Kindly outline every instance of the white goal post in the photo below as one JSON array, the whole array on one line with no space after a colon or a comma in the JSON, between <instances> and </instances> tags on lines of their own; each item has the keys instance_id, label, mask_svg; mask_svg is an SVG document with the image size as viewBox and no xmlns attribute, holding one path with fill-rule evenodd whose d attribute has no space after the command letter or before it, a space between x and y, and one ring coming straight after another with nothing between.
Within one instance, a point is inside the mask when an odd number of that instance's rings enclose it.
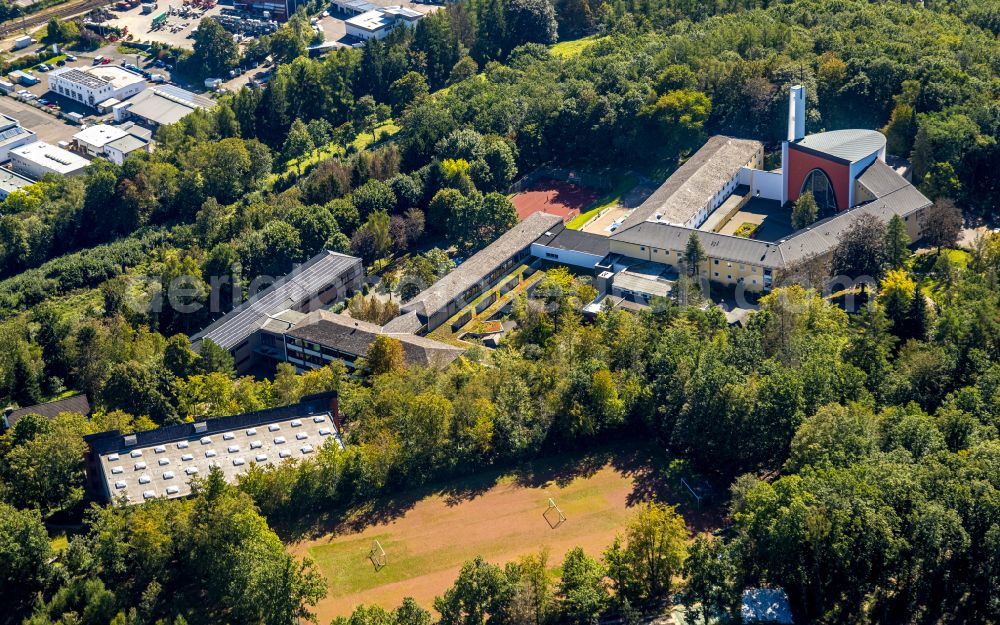
<instances>
[{"instance_id":1,"label":"white goal post","mask_svg":"<svg viewBox=\"0 0 1000 625\"><path fill-rule=\"evenodd\" d=\"M369 552L368 557L377 571L387 565L387 558L386 553L379 541L380 540L375 539Z\"/></svg>"},{"instance_id":2,"label":"white goal post","mask_svg":"<svg viewBox=\"0 0 1000 625\"><path fill-rule=\"evenodd\" d=\"M567 518L559 507L552 498L548 498L548 506L543 515L550 527L554 529L567 521Z\"/></svg>"}]
</instances>

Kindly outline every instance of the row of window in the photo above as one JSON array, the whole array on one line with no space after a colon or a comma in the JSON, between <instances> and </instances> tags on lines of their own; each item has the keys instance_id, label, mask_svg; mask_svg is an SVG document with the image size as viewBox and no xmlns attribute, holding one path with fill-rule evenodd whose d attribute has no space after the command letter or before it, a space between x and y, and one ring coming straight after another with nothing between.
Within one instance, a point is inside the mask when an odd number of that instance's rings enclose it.
<instances>
[{"instance_id":1,"label":"row of window","mask_svg":"<svg viewBox=\"0 0 1000 625\"><path fill-rule=\"evenodd\" d=\"M748 266L751 273L758 273L758 267L753 265L746 265L738 263L739 271L746 271L746 267ZM670 256L670 250L663 250L663 255L666 257ZM660 250L657 248L652 248L652 254L659 254ZM730 268L734 266L732 262L726 261L726 267ZM713 259L714 265L720 265L720 259ZM676 254L679 259L682 255L682 252L677 251ZM640 246L641 251L645 251L646 247L644 246ZM716 271L716 276L719 276Z\"/></svg>"}]
</instances>

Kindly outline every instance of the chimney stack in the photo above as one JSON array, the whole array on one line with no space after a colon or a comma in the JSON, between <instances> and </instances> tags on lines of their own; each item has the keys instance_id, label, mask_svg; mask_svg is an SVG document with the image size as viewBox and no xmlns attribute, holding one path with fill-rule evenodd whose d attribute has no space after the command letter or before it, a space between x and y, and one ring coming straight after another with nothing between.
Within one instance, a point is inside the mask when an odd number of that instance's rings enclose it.
<instances>
[{"instance_id":1,"label":"chimney stack","mask_svg":"<svg viewBox=\"0 0 1000 625\"><path fill-rule=\"evenodd\" d=\"M788 142L794 142L803 138L805 134L805 88L799 84L790 88L789 101L788 126Z\"/></svg>"}]
</instances>

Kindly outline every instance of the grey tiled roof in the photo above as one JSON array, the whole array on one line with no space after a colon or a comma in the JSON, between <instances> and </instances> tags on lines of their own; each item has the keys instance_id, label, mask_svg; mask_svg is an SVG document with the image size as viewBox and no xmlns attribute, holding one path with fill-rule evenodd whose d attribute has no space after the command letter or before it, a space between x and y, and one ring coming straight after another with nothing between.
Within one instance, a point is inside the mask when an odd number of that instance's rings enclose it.
<instances>
[{"instance_id":1,"label":"grey tiled roof","mask_svg":"<svg viewBox=\"0 0 1000 625\"><path fill-rule=\"evenodd\" d=\"M609 253L609 237L558 226L554 229L543 234L534 243L553 248L583 252L603 257Z\"/></svg>"},{"instance_id":2,"label":"grey tiled roof","mask_svg":"<svg viewBox=\"0 0 1000 625\"><path fill-rule=\"evenodd\" d=\"M407 332L390 332L377 325L321 309L309 313L285 333L289 336L321 344L358 357L365 357L369 347L378 335L385 335L398 340L402 343L406 364L440 368L449 364L463 353L463 349Z\"/></svg>"},{"instance_id":3,"label":"grey tiled roof","mask_svg":"<svg viewBox=\"0 0 1000 625\"><path fill-rule=\"evenodd\" d=\"M659 211L664 221L677 224L684 224L706 206L714 195L741 170L763 146L760 141L733 138L721 135L714 135L670 176L659 188L627 217L620 228L625 229L653 217Z\"/></svg>"},{"instance_id":4,"label":"grey tiled roof","mask_svg":"<svg viewBox=\"0 0 1000 625\"><path fill-rule=\"evenodd\" d=\"M420 293L400 308L404 312L416 311L428 319L443 309L455 298L461 295L481 281L484 277L516 253L526 248L542 234L562 223L562 218L556 215L540 212L536 212L506 232L490 245L476 253L448 274Z\"/></svg>"},{"instance_id":5,"label":"grey tiled roof","mask_svg":"<svg viewBox=\"0 0 1000 625\"><path fill-rule=\"evenodd\" d=\"M90 414L91 409L87 395L79 394L50 402L12 410L5 418L7 427L13 427L20 419L29 414L35 414L50 419L63 412L71 412L86 415Z\"/></svg>"},{"instance_id":6,"label":"grey tiled roof","mask_svg":"<svg viewBox=\"0 0 1000 625\"><path fill-rule=\"evenodd\" d=\"M697 235L708 257L743 263L748 263L770 267L781 267L781 259L777 244L751 239L701 231L665 223L644 222L615 235L614 240L661 249L683 250L693 232Z\"/></svg>"},{"instance_id":7,"label":"grey tiled roof","mask_svg":"<svg viewBox=\"0 0 1000 625\"><path fill-rule=\"evenodd\" d=\"M859 179L878 199L835 215L796 232L775 243L709 232L703 232L669 224L653 222L644 222L614 234L614 240L663 249L683 250L692 232L696 232L709 257L779 269L818 254L825 254L835 247L843 234L860 215L872 214L886 222L894 215L905 217L932 204L924 195L886 164L876 160Z\"/></svg>"},{"instance_id":8,"label":"grey tiled roof","mask_svg":"<svg viewBox=\"0 0 1000 625\"><path fill-rule=\"evenodd\" d=\"M837 245L842 235L860 215L871 214L886 222L895 214L904 217L930 205L931 201L913 186L908 184L882 197L850 210L841 212L834 216L816 223L806 229L798 231L779 243L784 263L791 264L804 260L812 256L830 251Z\"/></svg>"},{"instance_id":9,"label":"grey tiled roof","mask_svg":"<svg viewBox=\"0 0 1000 625\"><path fill-rule=\"evenodd\" d=\"M423 325L420 321L416 313L411 311L400 315L396 317L383 326L383 330L387 332L398 332L415 333L419 332Z\"/></svg>"},{"instance_id":10,"label":"grey tiled roof","mask_svg":"<svg viewBox=\"0 0 1000 625\"><path fill-rule=\"evenodd\" d=\"M877 198L886 196L909 185L908 181L897 173L891 166L877 159L863 171L857 180Z\"/></svg>"}]
</instances>

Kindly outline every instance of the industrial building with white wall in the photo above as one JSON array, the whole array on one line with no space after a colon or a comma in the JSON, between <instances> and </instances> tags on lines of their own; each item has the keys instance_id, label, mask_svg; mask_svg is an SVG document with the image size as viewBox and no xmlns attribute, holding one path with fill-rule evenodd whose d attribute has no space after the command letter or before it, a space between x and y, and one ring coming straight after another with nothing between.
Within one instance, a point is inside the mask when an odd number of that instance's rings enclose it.
<instances>
[{"instance_id":1,"label":"industrial building with white wall","mask_svg":"<svg viewBox=\"0 0 1000 625\"><path fill-rule=\"evenodd\" d=\"M33 179L37 180L47 173L69 176L82 174L90 162L77 154L45 142L37 141L11 150L10 155L12 168L15 172Z\"/></svg>"},{"instance_id":2,"label":"industrial building with white wall","mask_svg":"<svg viewBox=\"0 0 1000 625\"><path fill-rule=\"evenodd\" d=\"M399 6L391 6L387 7L378 7L345 20L346 34L361 40L378 39L385 38L396 26L401 24L407 27L414 27L419 20L423 18L423 14L415 10Z\"/></svg>"},{"instance_id":3,"label":"industrial building with white wall","mask_svg":"<svg viewBox=\"0 0 1000 625\"><path fill-rule=\"evenodd\" d=\"M93 108L109 99L124 100L137 94L146 88L146 81L144 77L119 66L111 65L100 65L83 69L67 67L56 69L47 74L49 90L53 92Z\"/></svg>"}]
</instances>

